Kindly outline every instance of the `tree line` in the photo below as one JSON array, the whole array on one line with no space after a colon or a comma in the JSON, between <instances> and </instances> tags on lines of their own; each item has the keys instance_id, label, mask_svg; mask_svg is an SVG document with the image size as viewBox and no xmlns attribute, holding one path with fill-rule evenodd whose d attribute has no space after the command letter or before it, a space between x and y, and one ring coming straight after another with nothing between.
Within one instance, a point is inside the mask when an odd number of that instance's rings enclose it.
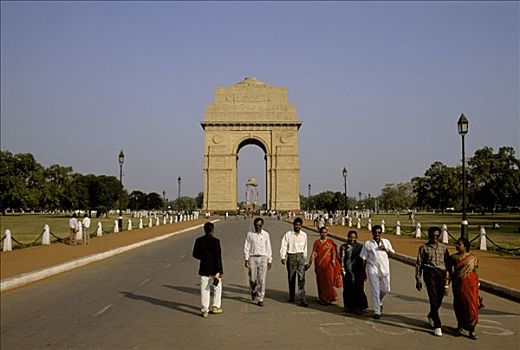
<instances>
[{"instance_id":1,"label":"tree line","mask_svg":"<svg viewBox=\"0 0 520 350\"><path fill-rule=\"evenodd\" d=\"M0 151L0 208L2 212L7 210L44 211L72 210L81 209L89 211L96 210L99 215L113 209L160 210L165 209L180 211L190 211L202 204L202 193L195 198L184 196L172 201L166 201L156 192L146 193L137 190L129 193L115 176L74 173L72 167L55 164L45 167L38 163L32 154L28 153L13 154L8 151Z\"/></svg>"},{"instance_id":2,"label":"tree line","mask_svg":"<svg viewBox=\"0 0 520 350\"><path fill-rule=\"evenodd\" d=\"M191 211L202 207L203 193L201 192L195 197L183 196L172 201L165 199L157 192L145 193L136 189L129 194L115 176L74 173L72 167L55 164L46 168L37 162L31 153L12 154L8 151L0 151L0 210L72 210L76 209L93 210L103 213L113 209ZM347 209L394 210L405 210L412 209L445 211L450 210L460 210L462 203L462 166L450 167L439 161L434 161L421 177L413 177L409 183L386 184L378 196L349 196L346 204L344 192L326 191L310 197L300 196L301 209L334 211ZM468 159L466 170L467 196L467 211L487 212L520 210L520 161L515 155L514 147L501 147L495 153L492 147L487 146L477 150L473 156Z\"/></svg>"},{"instance_id":3,"label":"tree line","mask_svg":"<svg viewBox=\"0 0 520 350\"><path fill-rule=\"evenodd\" d=\"M462 166L450 167L439 161L434 161L421 177L412 177L411 182L395 184L387 184L381 191L380 195L375 197L368 196L348 197L348 210L359 209L382 210L386 211L415 209L424 210L436 210L444 213L447 209L460 211L462 206ZM473 156L468 159L466 167L466 207L468 211L484 212L507 211L520 211L520 161L515 155L514 147L500 147L498 151L494 152L493 148L487 146L477 150ZM333 211L345 209L345 196L343 192L336 192L326 191L310 197L301 196L302 209L308 209Z\"/></svg>"}]
</instances>

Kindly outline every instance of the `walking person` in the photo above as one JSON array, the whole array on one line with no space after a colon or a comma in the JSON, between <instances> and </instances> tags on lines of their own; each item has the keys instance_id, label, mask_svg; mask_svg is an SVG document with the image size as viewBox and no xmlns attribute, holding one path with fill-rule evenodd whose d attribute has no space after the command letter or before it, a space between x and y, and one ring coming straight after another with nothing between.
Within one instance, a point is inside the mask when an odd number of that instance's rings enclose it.
<instances>
[{"instance_id":1,"label":"walking person","mask_svg":"<svg viewBox=\"0 0 520 350\"><path fill-rule=\"evenodd\" d=\"M356 314L361 314L364 310L368 308L368 303L364 288L364 283L367 278L363 260L360 256L363 245L357 242L358 233L354 230L350 230L347 235L347 243L340 246L339 254L342 265L343 279L343 295L344 307L346 312L352 312Z\"/></svg>"},{"instance_id":2,"label":"walking person","mask_svg":"<svg viewBox=\"0 0 520 350\"><path fill-rule=\"evenodd\" d=\"M76 237L76 233L77 233L79 229L78 222L76 217L76 213L73 213L71 218L69 221L69 244L70 246L75 245L77 244Z\"/></svg>"},{"instance_id":3,"label":"walking person","mask_svg":"<svg viewBox=\"0 0 520 350\"><path fill-rule=\"evenodd\" d=\"M245 261L244 265L249 271L249 279L251 290L251 294L252 300L257 302L258 306L264 306L265 288L267 271L271 268L272 260L272 252L269 233L261 228L265 221L261 218L256 218L254 221L254 232L247 232L244 248Z\"/></svg>"},{"instance_id":4,"label":"walking person","mask_svg":"<svg viewBox=\"0 0 520 350\"><path fill-rule=\"evenodd\" d=\"M193 258L200 260L199 270L200 280L201 302L201 307L202 317L207 318L209 312L216 314L222 313L221 303L222 287L222 280L223 270L220 240L214 237L214 225L210 222L205 222L204 227L205 235L196 239L193 251ZM209 307L210 299L210 295L213 295L213 301L211 311Z\"/></svg>"},{"instance_id":5,"label":"walking person","mask_svg":"<svg viewBox=\"0 0 520 350\"><path fill-rule=\"evenodd\" d=\"M319 297L318 302L323 305L328 305L337 300L337 294L335 288L342 288L341 273L341 263L338 257L337 248L336 244L331 239L327 237L328 233L327 227L321 227L319 231L320 233L320 239L316 240L313 245L313 249L308 264L309 268L312 264L314 260L315 264L315 271Z\"/></svg>"},{"instance_id":6,"label":"walking person","mask_svg":"<svg viewBox=\"0 0 520 350\"><path fill-rule=\"evenodd\" d=\"M82 226L83 239L83 243L84 245L88 245L90 240L90 237L87 231L90 226L90 221L91 221L87 213L85 213L81 224Z\"/></svg>"},{"instance_id":7,"label":"walking person","mask_svg":"<svg viewBox=\"0 0 520 350\"><path fill-rule=\"evenodd\" d=\"M372 228L372 238L365 242L361 251L360 256L365 262L366 266L366 271L371 290L371 295L374 313L373 318L376 319L380 319L383 306L384 297L390 292L390 278L389 255L394 254L395 252L389 240L381 237L381 226L375 224Z\"/></svg>"},{"instance_id":8,"label":"walking person","mask_svg":"<svg viewBox=\"0 0 520 350\"><path fill-rule=\"evenodd\" d=\"M453 306L457 320L457 335L460 336L463 330L469 331L469 337L474 340L479 339L475 332L478 321L479 299L479 283L477 270L478 268L478 261L477 257L469 252L470 248L470 242L465 238L459 238L456 244L456 249L457 253L451 256L451 261L453 269L452 278L453 300Z\"/></svg>"},{"instance_id":9,"label":"walking person","mask_svg":"<svg viewBox=\"0 0 520 350\"><path fill-rule=\"evenodd\" d=\"M448 270L450 265L450 256L447 247L438 241L441 234L441 228L433 226L428 228L429 241L419 247L415 270L416 288L420 292L422 288L421 273L427 290L430 306L430 310L427 316L428 320L434 331L434 336L442 336L441 323L439 312L444 296L447 295L449 288L448 286L449 280Z\"/></svg>"},{"instance_id":10,"label":"walking person","mask_svg":"<svg viewBox=\"0 0 520 350\"><path fill-rule=\"evenodd\" d=\"M289 291L289 302L295 302L295 287L296 277L298 280L298 288L300 305L304 307L308 307L305 294L305 272L308 267L306 263L307 259L307 236L305 232L301 231L301 227L303 223L302 218L296 217L293 221L293 229L286 232L282 240L280 252L281 258L281 263L287 267Z\"/></svg>"}]
</instances>

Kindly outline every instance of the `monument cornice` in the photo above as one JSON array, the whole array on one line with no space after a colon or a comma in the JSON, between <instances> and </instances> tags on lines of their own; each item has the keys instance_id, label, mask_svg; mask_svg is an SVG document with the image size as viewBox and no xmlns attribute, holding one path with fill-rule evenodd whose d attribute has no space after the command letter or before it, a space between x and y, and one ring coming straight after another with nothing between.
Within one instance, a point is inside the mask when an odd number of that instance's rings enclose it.
<instances>
[{"instance_id":1,"label":"monument cornice","mask_svg":"<svg viewBox=\"0 0 520 350\"><path fill-rule=\"evenodd\" d=\"M204 130L208 127L215 127L219 128L226 127L236 128L263 127L270 127L268 128L277 127L295 127L298 129L301 127L302 123L301 121L277 121L279 122L271 121L263 121L259 122L251 121L201 121L200 124Z\"/></svg>"}]
</instances>

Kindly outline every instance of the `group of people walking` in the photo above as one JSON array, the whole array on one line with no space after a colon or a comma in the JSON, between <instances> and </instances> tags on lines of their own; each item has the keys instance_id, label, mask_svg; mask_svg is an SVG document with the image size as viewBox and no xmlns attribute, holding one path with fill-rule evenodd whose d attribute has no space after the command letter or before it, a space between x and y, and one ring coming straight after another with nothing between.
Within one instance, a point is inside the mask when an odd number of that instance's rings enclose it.
<instances>
[{"instance_id":1,"label":"group of people walking","mask_svg":"<svg viewBox=\"0 0 520 350\"><path fill-rule=\"evenodd\" d=\"M358 236L356 230L350 230L347 235L347 242L338 248L335 242L328 237L327 227L320 227L320 238L313 243L311 254L307 255L307 234L301 230L303 219L295 217L292 229L286 232L282 239L280 250L281 263L286 266L289 296L288 302L294 303L296 299L296 282L297 280L298 304L304 307L308 307L305 291L305 273L314 263L314 268L318 290L318 302L323 305L329 305L338 300L336 289L343 287L343 300L345 312L361 315L368 307L368 300L364 290L364 284L368 279L374 319L381 319L385 297L390 291L390 271L389 256L396 254L390 241L381 237L382 230L380 225L372 226L372 238L362 244L357 242ZM435 336L442 336L439 309L451 283L454 295L454 308L458 324L457 335L462 335L463 330L469 331L469 338L477 339L475 328L478 321L479 298L478 293L477 258L469 252L469 241L461 237L456 244L457 254L450 255L446 246L438 241L442 230L438 227L430 227L428 231L429 241L419 247L415 271L416 287L419 292L422 288L421 276L428 293L430 308L427 317ZM222 276L223 272L220 242L214 235L214 227L211 222L204 225L205 236L197 238L192 256L200 260L201 313L203 317L208 317L208 313L221 313ZM267 272L271 268L273 259L269 232L263 230L264 219L256 218L253 224L253 230L247 233L244 245L244 265L247 269L252 300L260 307L264 306L266 280ZM209 308L210 294L213 294L213 306Z\"/></svg>"}]
</instances>

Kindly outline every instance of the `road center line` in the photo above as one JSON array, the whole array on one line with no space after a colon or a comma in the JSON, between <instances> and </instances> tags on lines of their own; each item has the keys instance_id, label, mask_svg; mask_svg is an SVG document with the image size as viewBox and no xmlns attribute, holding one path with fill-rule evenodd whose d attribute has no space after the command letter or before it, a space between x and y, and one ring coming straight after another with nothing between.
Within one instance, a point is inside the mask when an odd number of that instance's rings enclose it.
<instances>
[{"instance_id":1,"label":"road center line","mask_svg":"<svg viewBox=\"0 0 520 350\"><path fill-rule=\"evenodd\" d=\"M97 317L101 315L113 306L113 304L110 304L106 306L94 315L94 317Z\"/></svg>"},{"instance_id":2,"label":"road center line","mask_svg":"<svg viewBox=\"0 0 520 350\"><path fill-rule=\"evenodd\" d=\"M148 283L150 280L149 278L148 278L144 280L139 283L139 286L142 286Z\"/></svg>"}]
</instances>

